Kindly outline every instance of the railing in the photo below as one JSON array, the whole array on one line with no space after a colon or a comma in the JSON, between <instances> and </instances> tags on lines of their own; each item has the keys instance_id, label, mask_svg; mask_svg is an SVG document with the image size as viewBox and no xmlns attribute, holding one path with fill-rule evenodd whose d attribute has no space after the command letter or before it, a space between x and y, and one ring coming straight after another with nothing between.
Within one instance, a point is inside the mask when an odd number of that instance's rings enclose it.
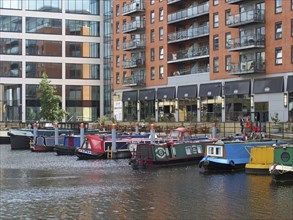
<instances>
[{"instance_id":1,"label":"railing","mask_svg":"<svg viewBox=\"0 0 293 220\"><path fill-rule=\"evenodd\" d=\"M131 75L133 76L125 77L123 80L123 86L141 86L145 85L146 82L145 75Z\"/></svg>"},{"instance_id":2,"label":"railing","mask_svg":"<svg viewBox=\"0 0 293 220\"><path fill-rule=\"evenodd\" d=\"M136 30L145 28L145 21L132 21L134 22L127 23L122 26L122 32L127 32L134 31Z\"/></svg>"},{"instance_id":3,"label":"railing","mask_svg":"<svg viewBox=\"0 0 293 220\"><path fill-rule=\"evenodd\" d=\"M123 68L132 68L143 67L145 64L145 60L140 58L139 59L129 60L124 60L122 64Z\"/></svg>"},{"instance_id":4,"label":"railing","mask_svg":"<svg viewBox=\"0 0 293 220\"><path fill-rule=\"evenodd\" d=\"M265 62L263 62L255 60L249 60L249 61L238 63L231 63L231 68L228 72L231 74L239 74L254 73L258 72L262 73L265 72Z\"/></svg>"},{"instance_id":5,"label":"railing","mask_svg":"<svg viewBox=\"0 0 293 220\"><path fill-rule=\"evenodd\" d=\"M128 50L140 48L144 48L145 46L145 40L143 39L133 39L135 40L131 40L123 43L123 50Z\"/></svg>"},{"instance_id":6,"label":"railing","mask_svg":"<svg viewBox=\"0 0 293 220\"><path fill-rule=\"evenodd\" d=\"M225 1L229 4L239 3L244 1L246 0L227 0Z\"/></svg>"},{"instance_id":7,"label":"railing","mask_svg":"<svg viewBox=\"0 0 293 220\"><path fill-rule=\"evenodd\" d=\"M206 14L210 13L209 12L209 4L208 2L201 5L193 7L186 9L181 10L174 13L170 13L168 16L168 23L171 23L180 21L188 19Z\"/></svg>"},{"instance_id":8,"label":"railing","mask_svg":"<svg viewBox=\"0 0 293 220\"><path fill-rule=\"evenodd\" d=\"M248 23L257 22L262 22L262 24L265 20L265 12L264 10L256 9L257 10L252 10L243 12L239 14L232 15L229 17L228 26L235 26Z\"/></svg>"},{"instance_id":9,"label":"railing","mask_svg":"<svg viewBox=\"0 0 293 220\"><path fill-rule=\"evenodd\" d=\"M145 9L145 2L143 1L135 1L128 4L123 7L122 8L122 14L125 15L131 13L144 11Z\"/></svg>"},{"instance_id":10,"label":"railing","mask_svg":"<svg viewBox=\"0 0 293 220\"><path fill-rule=\"evenodd\" d=\"M183 70L174 71L171 76L177 76L186 75L195 74L209 72L209 65L203 65L205 66L201 66L193 69Z\"/></svg>"},{"instance_id":11,"label":"railing","mask_svg":"<svg viewBox=\"0 0 293 220\"><path fill-rule=\"evenodd\" d=\"M185 0L168 0L168 4L171 4L179 2L183 2Z\"/></svg>"},{"instance_id":12,"label":"railing","mask_svg":"<svg viewBox=\"0 0 293 220\"><path fill-rule=\"evenodd\" d=\"M175 61L182 60L186 59L199 57L204 56L208 56L209 54L209 47L207 46L196 49L192 50L193 51L185 50L179 51L170 53L168 57L168 61Z\"/></svg>"},{"instance_id":13,"label":"railing","mask_svg":"<svg viewBox=\"0 0 293 220\"><path fill-rule=\"evenodd\" d=\"M252 47L250 46L259 47L264 47L265 45L265 35L248 35L250 36L246 36L239 38L235 38L231 40L231 49L233 49L245 47Z\"/></svg>"},{"instance_id":14,"label":"railing","mask_svg":"<svg viewBox=\"0 0 293 220\"><path fill-rule=\"evenodd\" d=\"M168 41L169 43L175 41L180 41L189 39L197 37L204 35L209 34L209 25L205 25L205 26L189 29L168 34Z\"/></svg>"}]
</instances>

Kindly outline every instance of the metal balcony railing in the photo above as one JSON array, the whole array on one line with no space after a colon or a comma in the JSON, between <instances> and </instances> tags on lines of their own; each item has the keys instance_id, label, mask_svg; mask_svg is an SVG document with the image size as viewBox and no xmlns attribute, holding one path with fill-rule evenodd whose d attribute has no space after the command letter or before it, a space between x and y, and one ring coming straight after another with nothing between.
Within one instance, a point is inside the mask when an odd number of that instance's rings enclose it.
<instances>
[{"instance_id":1,"label":"metal balcony railing","mask_svg":"<svg viewBox=\"0 0 293 220\"><path fill-rule=\"evenodd\" d=\"M122 14L123 16L128 15L139 12L140 13L145 12L145 1L136 1L132 2L128 4L123 7L122 8Z\"/></svg>"},{"instance_id":2,"label":"metal balcony railing","mask_svg":"<svg viewBox=\"0 0 293 220\"><path fill-rule=\"evenodd\" d=\"M123 33L137 31L137 30L141 30L145 28L145 21L132 21L132 22L124 24L122 27L122 31Z\"/></svg>"},{"instance_id":3,"label":"metal balcony railing","mask_svg":"<svg viewBox=\"0 0 293 220\"><path fill-rule=\"evenodd\" d=\"M239 14L231 15L228 20L228 26L231 27L236 27L252 23L264 23L265 19L265 12L264 10L256 9L257 10L252 10L243 12Z\"/></svg>"},{"instance_id":4,"label":"metal balcony railing","mask_svg":"<svg viewBox=\"0 0 293 220\"><path fill-rule=\"evenodd\" d=\"M186 9L181 10L174 13L169 14L168 17L168 24L177 22L200 16L204 15L209 13L209 2L204 3L204 4Z\"/></svg>"},{"instance_id":5,"label":"metal balcony railing","mask_svg":"<svg viewBox=\"0 0 293 220\"><path fill-rule=\"evenodd\" d=\"M226 3L231 4L236 4L246 1L244 0L226 0Z\"/></svg>"},{"instance_id":6,"label":"metal balcony railing","mask_svg":"<svg viewBox=\"0 0 293 220\"><path fill-rule=\"evenodd\" d=\"M136 59L124 60L122 64L123 68L127 69L130 68L137 68L144 67L145 63L145 60L140 58L138 59Z\"/></svg>"},{"instance_id":7,"label":"metal balcony railing","mask_svg":"<svg viewBox=\"0 0 293 220\"><path fill-rule=\"evenodd\" d=\"M230 50L232 51L235 50L247 49L254 48L264 48L265 46L265 35L248 35L250 36L246 36L239 38L235 38L231 40L231 46Z\"/></svg>"},{"instance_id":8,"label":"metal balcony railing","mask_svg":"<svg viewBox=\"0 0 293 220\"><path fill-rule=\"evenodd\" d=\"M205 66L201 66L193 69L183 70L174 71L171 76L179 76L186 75L195 74L209 72L209 65L203 65Z\"/></svg>"},{"instance_id":9,"label":"metal balcony railing","mask_svg":"<svg viewBox=\"0 0 293 220\"><path fill-rule=\"evenodd\" d=\"M133 76L125 77L123 80L123 86L144 86L146 83L146 79L145 75L131 75Z\"/></svg>"},{"instance_id":10,"label":"metal balcony railing","mask_svg":"<svg viewBox=\"0 0 293 220\"><path fill-rule=\"evenodd\" d=\"M176 32L170 33L168 35L168 43L179 42L186 40L195 38L205 36L209 34L209 25L205 25L200 27L189 29Z\"/></svg>"},{"instance_id":11,"label":"metal balcony railing","mask_svg":"<svg viewBox=\"0 0 293 220\"><path fill-rule=\"evenodd\" d=\"M169 1L166 3L171 4L182 2L184 2L184 0L168 0Z\"/></svg>"},{"instance_id":12,"label":"metal balcony railing","mask_svg":"<svg viewBox=\"0 0 293 220\"><path fill-rule=\"evenodd\" d=\"M250 60L248 61L237 63L231 63L231 68L228 72L231 74L236 75L248 74L255 73L264 73L265 71L265 62L254 60Z\"/></svg>"},{"instance_id":13,"label":"metal balcony railing","mask_svg":"<svg viewBox=\"0 0 293 220\"><path fill-rule=\"evenodd\" d=\"M168 61L179 61L177 62L187 59L191 59L195 58L200 59L203 55L204 57L202 58L205 58L209 56L209 48L210 47L206 46L204 47L203 47L196 49L189 51L191 50L182 50L175 52L170 53L168 57Z\"/></svg>"},{"instance_id":14,"label":"metal balcony railing","mask_svg":"<svg viewBox=\"0 0 293 220\"><path fill-rule=\"evenodd\" d=\"M131 40L123 43L123 50L132 50L145 48L145 39L133 39L135 40Z\"/></svg>"}]
</instances>

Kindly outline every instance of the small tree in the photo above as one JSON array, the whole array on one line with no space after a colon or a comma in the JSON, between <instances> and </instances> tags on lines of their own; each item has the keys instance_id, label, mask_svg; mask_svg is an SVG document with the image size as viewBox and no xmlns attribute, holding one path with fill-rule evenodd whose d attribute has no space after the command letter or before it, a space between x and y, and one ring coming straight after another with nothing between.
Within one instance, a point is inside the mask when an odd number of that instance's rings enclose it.
<instances>
[{"instance_id":1,"label":"small tree","mask_svg":"<svg viewBox=\"0 0 293 220\"><path fill-rule=\"evenodd\" d=\"M56 86L50 85L51 80L50 82L45 72L42 76L43 77L37 89L38 94L39 92L40 98L41 108L40 113L40 117L47 121L52 121L52 122L56 121L60 121L68 115L68 113L59 106L62 100L60 96L56 95L57 91Z\"/></svg>"}]
</instances>

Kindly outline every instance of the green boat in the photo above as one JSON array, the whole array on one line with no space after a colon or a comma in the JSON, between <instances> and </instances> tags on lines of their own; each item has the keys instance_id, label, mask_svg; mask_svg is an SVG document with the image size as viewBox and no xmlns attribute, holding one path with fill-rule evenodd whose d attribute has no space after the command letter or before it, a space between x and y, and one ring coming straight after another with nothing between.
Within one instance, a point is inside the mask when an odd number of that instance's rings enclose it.
<instances>
[{"instance_id":1,"label":"green boat","mask_svg":"<svg viewBox=\"0 0 293 220\"><path fill-rule=\"evenodd\" d=\"M280 183L293 183L293 143L289 144L285 144L278 147L274 149L274 160L273 164L270 168L269 170L271 175L272 175L273 182Z\"/></svg>"}]
</instances>

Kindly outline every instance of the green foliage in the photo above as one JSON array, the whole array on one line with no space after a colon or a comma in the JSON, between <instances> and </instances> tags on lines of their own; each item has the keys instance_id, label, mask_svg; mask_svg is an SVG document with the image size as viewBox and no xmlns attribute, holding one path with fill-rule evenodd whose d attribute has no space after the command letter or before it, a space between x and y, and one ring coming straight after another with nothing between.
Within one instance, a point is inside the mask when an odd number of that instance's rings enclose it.
<instances>
[{"instance_id":1,"label":"green foliage","mask_svg":"<svg viewBox=\"0 0 293 220\"><path fill-rule=\"evenodd\" d=\"M107 116L105 115L102 116L97 119L97 122L100 124L98 125L104 126L106 121L108 121L109 120Z\"/></svg>"},{"instance_id":2,"label":"green foliage","mask_svg":"<svg viewBox=\"0 0 293 220\"><path fill-rule=\"evenodd\" d=\"M41 108L40 115L41 118L47 121L60 121L68 115L66 111L59 107L60 104L62 100L60 96L56 95L57 89L56 91L56 86L50 85L51 80L50 82L47 77L46 73L43 73L43 78L40 83L37 89L37 91L40 97Z\"/></svg>"}]
</instances>

